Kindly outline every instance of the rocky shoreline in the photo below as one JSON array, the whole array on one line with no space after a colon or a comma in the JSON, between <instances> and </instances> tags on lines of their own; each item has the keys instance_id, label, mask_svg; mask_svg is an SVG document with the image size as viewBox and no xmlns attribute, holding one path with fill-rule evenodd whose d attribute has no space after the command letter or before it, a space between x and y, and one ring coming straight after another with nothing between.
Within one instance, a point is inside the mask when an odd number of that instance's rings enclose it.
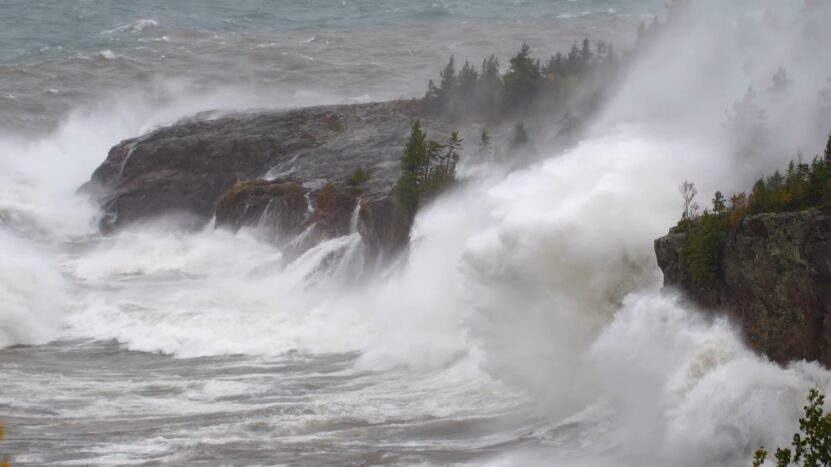
<instances>
[{"instance_id":1,"label":"rocky shoreline","mask_svg":"<svg viewBox=\"0 0 831 467\"><path fill-rule=\"evenodd\" d=\"M324 240L339 237L356 227L371 255L394 255L409 243L410 222L390 198L391 189L399 175L399 160L413 121L421 118L424 129L441 137L448 133L449 123L441 117L424 115L420 101L407 101L315 107L283 111L244 113L221 116L204 114L120 143L114 147L81 190L91 196L101 207L100 228L105 233L162 217L170 217L189 228L200 228L214 219L218 228L256 227L277 243L285 244L303 234L303 241L293 247L297 254ZM349 177L359 165L369 173L369 179L355 186L348 183Z\"/></svg>"},{"instance_id":2,"label":"rocky shoreline","mask_svg":"<svg viewBox=\"0 0 831 467\"><path fill-rule=\"evenodd\" d=\"M697 305L707 310L722 311L741 328L750 347L781 364L796 360L817 361L831 369L831 215L815 210L762 214L747 217L719 238L720 261L716 280L709 283L696 283L682 260L688 233L672 233L655 241L655 252L667 286L681 290Z\"/></svg>"}]
</instances>

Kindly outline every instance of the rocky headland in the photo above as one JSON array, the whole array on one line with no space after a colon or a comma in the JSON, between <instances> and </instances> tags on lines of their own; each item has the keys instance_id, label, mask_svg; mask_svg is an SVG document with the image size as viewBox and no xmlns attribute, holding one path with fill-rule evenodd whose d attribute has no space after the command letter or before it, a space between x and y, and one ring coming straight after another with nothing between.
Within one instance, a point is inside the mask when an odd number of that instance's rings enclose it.
<instances>
[{"instance_id":1,"label":"rocky headland","mask_svg":"<svg viewBox=\"0 0 831 467\"><path fill-rule=\"evenodd\" d=\"M355 229L360 233L369 253L392 255L404 248L409 242L410 221L390 198L390 192L400 173L400 158L414 120L421 119L424 128L432 134L443 136L448 133L448 123L440 116L424 116L420 101L394 101L381 103L329 106L290 110L221 115L203 114L122 142L111 149L105 160L93 173L90 181L81 188L101 206L100 229L109 233L129 225L167 216L183 219L192 227L201 227L215 219L216 227L237 230L244 227L254 227L276 242L285 244L302 235L302 241L293 246L298 253L324 240L344 235ZM349 178L359 165L370 175L367 180L356 183Z\"/></svg>"},{"instance_id":2,"label":"rocky headland","mask_svg":"<svg viewBox=\"0 0 831 467\"><path fill-rule=\"evenodd\" d=\"M831 369L831 215L817 210L750 215L718 237L719 259L714 280L703 282L695 280L684 260L684 254L689 234L673 232L654 241L658 263L663 272L665 285L679 289L703 309L723 312L741 328L749 345L772 360L782 364L795 360L817 361Z\"/></svg>"}]
</instances>

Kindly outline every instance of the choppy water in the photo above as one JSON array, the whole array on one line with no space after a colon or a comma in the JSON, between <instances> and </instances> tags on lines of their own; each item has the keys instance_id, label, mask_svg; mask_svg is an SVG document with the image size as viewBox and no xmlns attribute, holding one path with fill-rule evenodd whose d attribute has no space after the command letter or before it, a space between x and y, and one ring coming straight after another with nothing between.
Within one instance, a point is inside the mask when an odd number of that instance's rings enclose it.
<instances>
[{"instance_id":1,"label":"choppy water","mask_svg":"<svg viewBox=\"0 0 831 467\"><path fill-rule=\"evenodd\" d=\"M831 387L829 372L805 362L782 369L747 351L728 322L700 317L674 294L662 293L651 242L677 220L677 181L694 178L703 190L738 188L778 161L779 148L816 143L815 100L831 58L815 52L811 61L790 52L807 49L804 19L790 6L788 20L751 35L730 34L739 16L713 1L679 43L656 49L638 65L601 117L604 127L566 154L542 154L540 163L508 173L499 164L475 166L464 188L419 214L408 264L356 287L350 279L360 267L361 245L356 234L329 241L291 261L249 232L177 232L163 225L145 226L102 239L95 229L95 209L73 195L116 142L202 110L283 107L418 95L449 55L477 61L491 52L506 57L526 41L548 54L586 36L626 44L639 17L659 9L653 1L351 1L135 2L10 0L0 3L0 349L0 418L9 433L0 450L17 465L550 465L592 467L626 465L746 465L753 448L789 439L807 387ZM789 129L760 160L735 162L723 151L720 116L750 83L764 91L769 74L785 63L799 84L791 100L766 98L770 125ZM333 253L342 259L338 268L322 271L319 265Z\"/></svg>"},{"instance_id":2,"label":"choppy water","mask_svg":"<svg viewBox=\"0 0 831 467\"><path fill-rule=\"evenodd\" d=\"M631 1L611 8L613 2L597 0L546 2L404 2L354 1L345 2L268 1L218 2L142 2L52 1L36 3L16 0L0 4L0 128L18 131L54 128L56 120L71 110L101 102L104 98L137 90L160 101L171 99L173 94L203 94L231 87L238 91L233 106L281 106L350 100L374 100L422 94L426 80L434 76L450 55L479 62L486 54L495 53L507 58L525 40L546 48L546 54L565 48L586 35L627 44L632 36L632 24L657 1ZM244 103L239 95L258 96Z\"/></svg>"}]
</instances>

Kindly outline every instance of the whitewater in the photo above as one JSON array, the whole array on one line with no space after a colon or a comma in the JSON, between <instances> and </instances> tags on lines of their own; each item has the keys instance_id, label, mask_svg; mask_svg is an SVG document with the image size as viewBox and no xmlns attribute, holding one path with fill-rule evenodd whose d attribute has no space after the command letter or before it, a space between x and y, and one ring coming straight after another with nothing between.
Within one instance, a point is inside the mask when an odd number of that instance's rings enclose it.
<instances>
[{"instance_id":1,"label":"whitewater","mask_svg":"<svg viewBox=\"0 0 831 467\"><path fill-rule=\"evenodd\" d=\"M817 128L815 97L831 67L831 56L807 48L804 31L824 17L776 2L694 2L694 19L644 55L606 104L586 138L562 152L538 148L538 158L521 166L462 159L463 183L419 212L407 257L361 281L363 246L357 232L325 242L293 259L249 230L184 232L164 220L104 236L97 231L97 209L76 192L116 143L204 111L272 109L417 96L449 55L476 61L493 52L507 58L525 40L542 51L563 50L584 36L630 45L641 15L662 11L662 2L480 2L439 2L423 11L404 2L343 2L349 11L322 15L293 1L290 15L263 1L234 9L213 2L150 8L156 15L134 12L127 3L101 17L101 2L82 2L74 22L49 1L37 8L15 0L2 7L18 16L17 33L0 32L0 400L0 421L8 431L0 452L16 465L237 465L748 466L754 449L789 442L809 387L831 390L831 373L814 363L796 362L783 368L748 350L729 321L693 308L676 291L664 290L651 243L679 220L681 180L695 180L702 193L745 189L760 173L784 164L798 146L813 154L828 131ZM792 101L768 100L768 123L783 133L752 161L732 158L723 139L724 112L752 85L762 91L780 64L800 80ZM768 8L779 18L756 30L742 30L743 18L762 18ZM74 26L65 37L55 37L55 16ZM319 267L332 252L342 252L336 268Z\"/></svg>"}]
</instances>

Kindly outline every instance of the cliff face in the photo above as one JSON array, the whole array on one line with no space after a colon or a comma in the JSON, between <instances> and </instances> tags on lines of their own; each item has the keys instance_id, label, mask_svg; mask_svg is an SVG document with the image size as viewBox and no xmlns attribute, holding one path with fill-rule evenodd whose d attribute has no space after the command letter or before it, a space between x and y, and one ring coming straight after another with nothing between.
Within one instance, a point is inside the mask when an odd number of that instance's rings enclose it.
<instances>
[{"instance_id":1,"label":"cliff face","mask_svg":"<svg viewBox=\"0 0 831 467\"><path fill-rule=\"evenodd\" d=\"M687 234L671 234L655 241L655 249L659 265L664 274L665 285L680 288L697 304L707 309L724 311L742 329L750 346L778 363L801 359L818 361L831 369L831 216L817 211L762 214L747 217L737 226L721 236L719 246L721 257L716 280L706 284L695 283L681 258Z\"/></svg>"},{"instance_id":2,"label":"cliff face","mask_svg":"<svg viewBox=\"0 0 831 467\"><path fill-rule=\"evenodd\" d=\"M399 159L415 118L422 118L422 126L435 138L445 138L449 125L438 117L423 118L420 103L411 101L321 107L284 111L239 114L215 118L208 115L180 122L137 138L124 141L114 147L83 188L101 205L100 228L106 232L159 216L186 214L193 224L204 225L216 214L217 226L238 229L247 225L270 230L275 236L298 235L304 231L304 249L326 239L346 234L353 226L356 207L365 204L372 207L360 215L363 237L371 250L397 251L409 238L409 224L404 235L396 206L386 198L399 174ZM348 187L345 182L359 164L370 173L370 179L359 187Z\"/></svg>"}]
</instances>

